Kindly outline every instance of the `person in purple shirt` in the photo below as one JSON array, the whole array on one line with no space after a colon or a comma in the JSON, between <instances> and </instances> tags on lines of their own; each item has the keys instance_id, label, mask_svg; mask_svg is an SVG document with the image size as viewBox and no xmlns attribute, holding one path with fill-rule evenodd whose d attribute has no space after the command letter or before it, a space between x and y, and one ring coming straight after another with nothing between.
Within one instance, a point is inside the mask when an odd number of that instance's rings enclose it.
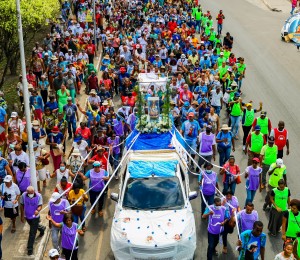
<instances>
[{"instance_id":1,"label":"person in purple shirt","mask_svg":"<svg viewBox=\"0 0 300 260\"><path fill-rule=\"evenodd\" d=\"M27 245L28 255L32 255L33 253L33 247L37 231L39 231L40 232L39 237L42 237L44 235L46 227L41 225L40 224L40 217L39 212L41 211L43 202L41 194L37 192L35 192L34 187L30 186L28 186L26 190L26 192L24 192L20 198L21 210L21 219L22 223L24 223L26 218L26 220L30 227L29 236Z\"/></svg>"},{"instance_id":2,"label":"person in purple shirt","mask_svg":"<svg viewBox=\"0 0 300 260\"><path fill-rule=\"evenodd\" d=\"M252 166L248 166L245 170L246 186L247 197L246 200L245 205L249 202L253 202L257 189L260 187L261 183L261 176L262 168L258 166L258 165L260 161L258 158L253 158L252 162Z\"/></svg>"},{"instance_id":3,"label":"person in purple shirt","mask_svg":"<svg viewBox=\"0 0 300 260\"><path fill-rule=\"evenodd\" d=\"M227 238L228 234L232 234L234 230L234 228L236 224L235 216L234 212L239 212L240 210L239 204L238 200L236 196L233 196L233 192L231 190L227 190L229 191L223 192L224 197L225 196L227 196L222 198L222 205L226 207L230 214L231 218L224 226L224 230L222 234L223 246L223 248L222 253L227 254Z\"/></svg>"},{"instance_id":4,"label":"person in purple shirt","mask_svg":"<svg viewBox=\"0 0 300 260\"><path fill-rule=\"evenodd\" d=\"M211 260L213 259L213 255L218 255L218 252L216 250L216 246L218 245L219 241L220 234L223 232L225 223L230 220L230 216L228 210L223 206L221 204L221 199L219 198L215 198L214 200L214 204L207 207L202 217L203 218L208 218L208 241L207 256L207 260Z\"/></svg>"},{"instance_id":5,"label":"person in purple shirt","mask_svg":"<svg viewBox=\"0 0 300 260\"><path fill-rule=\"evenodd\" d=\"M84 232L80 229L78 229L78 224L73 221L73 218L71 213L66 213L63 218L63 222L59 223L58 223L51 218L48 214L46 218L53 223L51 224L58 228L61 228L62 251L65 256L66 260L71 260L71 254L72 256L72 260L78 260L78 236L76 236L77 232L80 236L84 236Z\"/></svg>"},{"instance_id":6,"label":"person in purple shirt","mask_svg":"<svg viewBox=\"0 0 300 260\"><path fill-rule=\"evenodd\" d=\"M212 205L214 201L214 197L216 189L217 187L218 189L218 178L216 172L212 171L213 166L211 163L207 162L204 166L205 170L202 172L201 170L198 180L200 187L202 193L208 205ZM203 214L204 214L206 206L205 202L204 201L202 197L201 207L202 213Z\"/></svg>"},{"instance_id":7,"label":"person in purple shirt","mask_svg":"<svg viewBox=\"0 0 300 260\"><path fill-rule=\"evenodd\" d=\"M110 162L114 167L114 169L116 169L119 163L120 156L121 152L120 145L120 137L115 134L117 133L113 132L111 138L110 136L107 140L107 144L109 145L110 151ZM115 177L118 178L118 174L116 173Z\"/></svg>"},{"instance_id":8,"label":"person in purple shirt","mask_svg":"<svg viewBox=\"0 0 300 260\"><path fill-rule=\"evenodd\" d=\"M240 233L241 233L247 230L252 230L252 229L254 222L259 220L259 218L258 214L256 210L254 210L254 205L252 202L248 202L246 205L245 209L237 213L237 219L239 226Z\"/></svg>"},{"instance_id":9,"label":"person in purple shirt","mask_svg":"<svg viewBox=\"0 0 300 260\"><path fill-rule=\"evenodd\" d=\"M51 197L49 201L49 210L48 215L50 215L55 222L59 223L63 222L63 218L65 213L68 213L70 205L67 199L62 198L60 194L61 193L55 192L51 195ZM54 224L51 228L52 243L54 248L58 250L60 249L59 246L59 234L61 230L62 229L55 227Z\"/></svg>"},{"instance_id":10,"label":"person in purple shirt","mask_svg":"<svg viewBox=\"0 0 300 260\"><path fill-rule=\"evenodd\" d=\"M30 172L30 168L28 167L27 166L25 162L20 162L18 165L18 169L16 172L16 177L17 183L22 194L23 193L26 191L26 190L29 185L30 187L30 177L31 179Z\"/></svg>"}]
</instances>

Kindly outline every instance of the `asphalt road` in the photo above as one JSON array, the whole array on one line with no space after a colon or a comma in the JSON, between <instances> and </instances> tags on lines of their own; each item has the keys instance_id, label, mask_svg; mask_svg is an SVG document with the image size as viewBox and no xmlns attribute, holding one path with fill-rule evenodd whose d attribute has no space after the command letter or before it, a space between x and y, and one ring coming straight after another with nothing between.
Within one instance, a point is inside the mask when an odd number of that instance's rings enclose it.
<instances>
[{"instance_id":1,"label":"asphalt road","mask_svg":"<svg viewBox=\"0 0 300 260\"><path fill-rule=\"evenodd\" d=\"M297 148L300 138L300 116L298 109L300 98L298 75L300 54L293 45L280 41L280 30L288 14L271 12L264 8L245 0L210 0L202 4L204 10L210 10L215 18L218 10L222 9L226 17L224 24L223 34L230 31L235 40L233 50L237 57L244 56L247 67L246 77L242 88L244 101L254 100L254 107L258 106L259 101L263 101L263 109L268 112L267 116L271 119L273 125L276 126L279 120L284 120L289 131L290 149L291 155L284 157L284 162L287 166L288 185L291 189L293 198L299 198L298 185L298 165L296 160L300 157L300 152ZM110 230L114 209L114 204L110 199L106 199L104 218L92 217L87 221L88 229L84 238L80 240L80 246L79 255L80 259L96 259L107 260L114 259L110 247ZM196 259L206 259L207 238L206 231L206 222L201 220L200 213L200 197L192 202L194 208L197 230L197 242ZM268 236L266 250L266 260L274 259L275 254L281 251L282 247L280 236L274 238ZM264 231L267 232L268 215L262 209L265 194L257 193L254 202L256 210L258 210L260 218L265 225ZM236 259L235 244L237 240L237 234L233 233L229 238L228 254L218 256L214 259ZM241 138L237 142L235 155L242 170L246 168L247 158L242 152ZM237 187L237 195L242 206L246 196L244 182ZM196 176L191 176L191 189L197 189L197 180ZM118 185L114 180L109 190L117 191ZM221 245L217 248L221 254ZM222 122L226 123L223 116Z\"/></svg>"}]
</instances>

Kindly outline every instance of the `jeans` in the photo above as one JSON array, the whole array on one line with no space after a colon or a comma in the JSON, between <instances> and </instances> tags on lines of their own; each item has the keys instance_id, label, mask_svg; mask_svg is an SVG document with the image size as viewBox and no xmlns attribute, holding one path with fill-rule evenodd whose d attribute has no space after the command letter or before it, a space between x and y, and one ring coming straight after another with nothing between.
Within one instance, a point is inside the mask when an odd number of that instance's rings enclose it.
<instances>
[{"instance_id":1,"label":"jeans","mask_svg":"<svg viewBox=\"0 0 300 260\"><path fill-rule=\"evenodd\" d=\"M119 161L120 157L120 154L117 154L113 153L110 157L110 164L113 165L115 171L115 169L116 169L118 165L120 160Z\"/></svg>"},{"instance_id":2,"label":"jeans","mask_svg":"<svg viewBox=\"0 0 300 260\"><path fill-rule=\"evenodd\" d=\"M59 234L61 231L61 229L53 226L53 224L51 228L51 232L52 242L53 248L58 249L59 249Z\"/></svg>"},{"instance_id":3,"label":"jeans","mask_svg":"<svg viewBox=\"0 0 300 260\"><path fill-rule=\"evenodd\" d=\"M27 250L33 250L33 247L37 231L40 231L41 234L43 234L45 229L45 227L39 224L40 222L40 218L38 217L39 218L30 219L26 219L28 224L29 224L30 228L28 240L27 246Z\"/></svg>"},{"instance_id":4,"label":"jeans","mask_svg":"<svg viewBox=\"0 0 300 260\"><path fill-rule=\"evenodd\" d=\"M239 128L240 120L241 120L241 116L232 116L231 114L231 131L233 135L233 137L237 136Z\"/></svg>"},{"instance_id":5,"label":"jeans","mask_svg":"<svg viewBox=\"0 0 300 260\"><path fill-rule=\"evenodd\" d=\"M186 146L186 151L190 154L195 154L195 153L197 146L197 138L196 138L192 140L188 139L190 140L184 139L186 140L186 144L189 146Z\"/></svg>"},{"instance_id":6,"label":"jeans","mask_svg":"<svg viewBox=\"0 0 300 260\"><path fill-rule=\"evenodd\" d=\"M196 20L196 28L195 28L197 32L200 32L201 28L201 20Z\"/></svg>"},{"instance_id":7,"label":"jeans","mask_svg":"<svg viewBox=\"0 0 300 260\"><path fill-rule=\"evenodd\" d=\"M204 197L208 205L212 205L214 202L214 194L212 195L205 195L203 194ZM202 197L201 198L201 207L202 215L203 215L206 208L206 205Z\"/></svg>"},{"instance_id":8,"label":"jeans","mask_svg":"<svg viewBox=\"0 0 300 260\"><path fill-rule=\"evenodd\" d=\"M231 146L227 147L218 147L219 157L219 165L222 166L224 165L229 158L230 156L231 150Z\"/></svg>"},{"instance_id":9,"label":"jeans","mask_svg":"<svg viewBox=\"0 0 300 260\"><path fill-rule=\"evenodd\" d=\"M102 191L96 191L90 190L89 192L90 198L90 202L92 206L95 202L97 198L101 192ZM99 200L98 201L98 209L100 212L103 208L104 202L105 193L102 193L102 194ZM94 210L96 208L96 204L95 206Z\"/></svg>"},{"instance_id":10,"label":"jeans","mask_svg":"<svg viewBox=\"0 0 300 260\"><path fill-rule=\"evenodd\" d=\"M85 222L82 222L85 216L86 209L86 205L83 205L83 210L81 216L80 216L73 214L72 214L74 222L78 224L79 220L80 219L82 223L82 227L86 226L85 225Z\"/></svg>"},{"instance_id":11,"label":"jeans","mask_svg":"<svg viewBox=\"0 0 300 260\"><path fill-rule=\"evenodd\" d=\"M221 235L217 234L212 234L208 232L208 241L207 256L207 260L212 260L213 258L214 253L215 255L215 249L219 242L219 236Z\"/></svg>"},{"instance_id":12,"label":"jeans","mask_svg":"<svg viewBox=\"0 0 300 260\"><path fill-rule=\"evenodd\" d=\"M226 194L229 189L230 189L230 190L233 194L234 195L236 187L236 181L234 181L230 183L228 182L223 183L223 194Z\"/></svg>"},{"instance_id":13,"label":"jeans","mask_svg":"<svg viewBox=\"0 0 300 260\"><path fill-rule=\"evenodd\" d=\"M246 199L245 205L249 202L253 202L256 192L256 190L252 190L246 189L247 196Z\"/></svg>"},{"instance_id":14,"label":"jeans","mask_svg":"<svg viewBox=\"0 0 300 260\"><path fill-rule=\"evenodd\" d=\"M214 110L215 108L215 113L219 116L220 115L221 107L222 106L213 106Z\"/></svg>"},{"instance_id":15,"label":"jeans","mask_svg":"<svg viewBox=\"0 0 300 260\"><path fill-rule=\"evenodd\" d=\"M75 136L76 128L76 120L71 120L73 121L68 122L70 121L66 122L68 123L68 130L69 138L70 136L71 138L73 133Z\"/></svg>"},{"instance_id":16,"label":"jeans","mask_svg":"<svg viewBox=\"0 0 300 260\"><path fill-rule=\"evenodd\" d=\"M222 31L222 24L218 24L217 29L219 35L221 35Z\"/></svg>"}]
</instances>

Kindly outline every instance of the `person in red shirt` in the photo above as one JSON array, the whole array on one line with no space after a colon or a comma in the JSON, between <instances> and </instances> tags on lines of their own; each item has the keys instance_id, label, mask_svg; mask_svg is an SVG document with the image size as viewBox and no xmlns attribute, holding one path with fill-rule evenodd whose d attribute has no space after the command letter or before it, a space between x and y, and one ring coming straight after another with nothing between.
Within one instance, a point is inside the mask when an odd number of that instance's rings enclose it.
<instances>
[{"instance_id":1,"label":"person in red shirt","mask_svg":"<svg viewBox=\"0 0 300 260\"><path fill-rule=\"evenodd\" d=\"M67 178L64 175L61 179L60 183L57 184L55 188L54 192L58 192L59 194L63 194L64 192L64 195L60 198L67 199L68 199L68 196L69 192L72 188L72 183L68 182Z\"/></svg>"},{"instance_id":2,"label":"person in red shirt","mask_svg":"<svg viewBox=\"0 0 300 260\"><path fill-rule=\"evenodd\" d=\"M183 92L182 90L179 96L180 98L179 103L180 101L180 106L182 106L186 100L187 101L190 103L191 103L193 99L193 95L191 91L189 89L188 84L184 84L183 88Z\"/></svg>"},{"instance_id":3,"label":"person in red shirt","mask_svg":"<svg viewBox=\"0 0 300 260\"><path fill-rule=\"evenodd\" d=\"M168 26L169 30L173 33L176 28L177 28L177 24L174 18L172 18L172 20L168 22Z\"/></svg>"},{"instance_id":4,"label":"person in red shirt","mask_svg":"<svg viewBox=\"0 0 300 260\"><path fill-rule=\"evenodd\" d=\"M219 13L216 18L218 26L217 29L219 35L223 34L222 33L223 19L224 21L225 17L222 10L220 10Z\"/></svg>"},{"instance_id":5,"label":"person in red shirt","mask_svg":"<svg viewBox=\"0 0 300 260\"><path fill-rule=\"evenodd\" d=\"M89 76L87 80L88 86L87 92L89 93L92 89L96 90L96 92L99 92L99 89L98 78L95 73L95 71L91 71L91 75Z\"/></svg>"},{"instance_id":6,"label":"person in red shirt","mask_svg":"<svg viewBox=\"0 0 300 260\"><path fill-rule=\"evenodd\" d=\"M91 132L89 128L87 127L85 122L81 122L80 125L81 126L77 128L75 133L76 137L77 135L81 135L84 140L89 144L90 147L91 143Z\"/></svg>"},{"instance_id":7,"label":"person in red shirt","mask_svg":"<svg viewBox=\"0 0 300 260\"><path fill-rule=\"evenodd\" d=\"M37 88L36 75L32 73L34 72L30 69L28 74L26 76L28 83L28 84L32 84L32 85L34 88L35 89Z\"/></svg>"},{"instance_id":8,"label":"person in red shirt","mask_svg":"<svg viewBox=\"0 0 300 260\"><path fill-rule=\"evenodd\" d=\"M271 130L270 136L273 136L275 140L275 145L277 145L278 149L277 158L283 158L283 150L286 145L287 148L286 155L289 155L289 145L288 132L286 128L285 130L285 125L284 121L279 121L278 126L278 127Z\"/></svg>"},{"instance_id":9,"label":"person in red shirt","mask_svg":"<svg viewBox=\"0 0 300 260\"><path fill-rule=\"evenodd\" d=\"M90 159L88 161L89 164L92 164L96 161L100 161L101 163L101 167L106 170L107 170L107 164L108 154L103 147L99 146L98 147L96 151L96 154Z\"/></svg>"},{"instance_id":10,"label":"person in red shirt","mask_svg":"<svg viewBox=\"0 0 300 260\"><path fill-rule=\"evenodd\" d=\"M94 43L93 45L92 40L89 40L88 43L85 48L89 58L89 64L93 64L93 61L96 49Z\"/></svg>"}]
</instances>

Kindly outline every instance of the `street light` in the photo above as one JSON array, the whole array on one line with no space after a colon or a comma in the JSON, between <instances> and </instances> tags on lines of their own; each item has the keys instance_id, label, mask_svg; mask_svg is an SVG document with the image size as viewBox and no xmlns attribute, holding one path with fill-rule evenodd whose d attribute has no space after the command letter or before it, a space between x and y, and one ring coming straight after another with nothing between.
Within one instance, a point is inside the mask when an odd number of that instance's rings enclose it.
<instances>
[{"instance_id":1,"label":"street light","mask_svg":"<svg viewBox=\"0 0 300 260\"><path fill-rule=\"evenodd\" d=\"M28 137L28 146L29 152L30 168L31 180L31 184L37 192L37 180L36 176L35 157L33 147L33 142L31 124L30 105L29 100L28 83L26 77L26 68L25 59L24 46L23 35L22 22L20 6L20 0L16 0L16 4L18 23L18 31L19 43L20 53L21 67L23 78L22 76L23 91L24 101L24 105L26 120L26 125Z\"/></svg>"}]
</instances>

